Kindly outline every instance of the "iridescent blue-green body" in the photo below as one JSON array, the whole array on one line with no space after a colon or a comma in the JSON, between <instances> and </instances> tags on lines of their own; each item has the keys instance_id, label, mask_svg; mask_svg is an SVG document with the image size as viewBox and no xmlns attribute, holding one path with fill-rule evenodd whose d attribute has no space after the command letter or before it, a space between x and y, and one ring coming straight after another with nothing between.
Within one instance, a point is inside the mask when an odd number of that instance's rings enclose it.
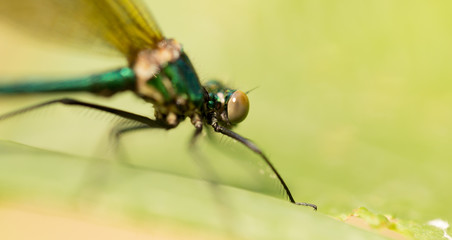
<instances>
[{"instance_id":1,"label":"iridescent blue-green body","mask_svg":"<svg viewBox=\"0 0 452 240\"><path fill-rule=\"evenodd\" d=\"M201 107L204 99L204 92L196 74L190 61L188 57L185 53L182 53L180 57L173 62L167 64L149 83L157 89L162 96L164 102L170 102L177 97L182 97L188 100L188 99L197 107ZM170 81L172 90L167 88L164 83L166 80Z\"/></svg>"},{"instance_id":2,"label":"iridescent blue-green body","mask_svg":"<svg viewBox=\"0 0 452 240\"><path fill-rule=\"evenodd\" d=\"M107 49L122 53L129 63L129 67L84 77L63 79L51 81L40 78L26 78L8 83L0 84L0 94L22 94L60 92L90 92L107 97L122 91L132 91L154 106L155 119L121 110L67 98L54 100L18 110L0 116L0 120L8 118L52 104L75 105L110 113L140 123L149 128L172 129L185 119L189 117L196 130L192 142L199 136L204 126L211 126L215 131L238 141L260 156L274 174L292 203L309 206L316 208L313 204L295 202L289 189L280 175L260 149L249 140L232 131L232 127L246 118L249 110L249 100L244 92L226 87L218 81L210 81L202 85L190 60L180 44L174 40L165 38L149 13L143 8L144 4L139 0L16 0L12 1L0 1L0 18L4 18L21 26L30 32L57 38L65 37L65 41L70 42L94 44L99 43ZM55 13L61 17L55 25ZM57 10L49 15L50 9ZM75 28L68 27L71 23Z\"/></svg>"}]
</instances>

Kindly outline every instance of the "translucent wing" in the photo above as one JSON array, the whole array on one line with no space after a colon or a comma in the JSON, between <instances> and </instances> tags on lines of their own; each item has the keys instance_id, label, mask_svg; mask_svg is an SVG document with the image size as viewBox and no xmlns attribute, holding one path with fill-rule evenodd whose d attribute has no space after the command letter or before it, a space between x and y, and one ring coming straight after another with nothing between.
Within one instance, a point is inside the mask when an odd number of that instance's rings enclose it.
<instances>
[{"instance_id":1,"label":"translucent wing","mask_svg":"<svg viewBox=\"0 0 452 240\"><path fill-rule=\"evenodd\" d=\"M61 42L98 48L99 47L112 49L118 51L127 57L129 61L133 61L137 52L142 49L155 47L156 43L160 41L163 37L160 30L150 14L145 7L141 0L38 0L0 0L0 21L7 22L24 29L36 36L52 40L57 40Z\"/></svg>"}]
</instances>

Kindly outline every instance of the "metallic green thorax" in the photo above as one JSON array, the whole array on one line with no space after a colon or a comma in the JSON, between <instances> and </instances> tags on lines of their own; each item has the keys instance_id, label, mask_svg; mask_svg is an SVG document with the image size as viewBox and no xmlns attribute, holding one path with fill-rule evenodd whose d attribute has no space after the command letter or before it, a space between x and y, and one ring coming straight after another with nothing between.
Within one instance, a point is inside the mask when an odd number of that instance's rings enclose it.
<instances>
[{"instance_id":1,"label":"metallic green thorax","mask_svg":"<svg viewBox=\"0 0 452 240\"><path fill-rule=\"evenodd\" d=\"M202 87L191 63L189 59L185 53L181 53L181 56L173 62L169 63L161 69L161 71L154 78L149 80L148 84L156 89L163 97L163 104L169 104L178 102L189 102L197 108L201 107L204 97L204 92Z\"/></svg>"}]
</instances>

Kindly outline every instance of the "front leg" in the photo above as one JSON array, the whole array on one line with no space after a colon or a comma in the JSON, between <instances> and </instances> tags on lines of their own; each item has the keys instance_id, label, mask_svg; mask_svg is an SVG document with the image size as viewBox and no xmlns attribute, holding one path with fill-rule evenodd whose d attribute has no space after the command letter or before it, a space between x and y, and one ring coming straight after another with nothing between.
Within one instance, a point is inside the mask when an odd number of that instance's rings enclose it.
<instances>
[{"instance_id":1,"label":"front leg","mask_svg":"<svg viewBox=\"0 0 452 240\"><path fill-rule=\"evenodd\" d=\"M313 204L302 202L296 202L293 197L287 185L279 173L270 161L256 145L251 141L234 132L233 131L222 126L216 121L218 120L213 119L211 124L216 133L218 132L233 139L238 141L257 154L263 159L266 164L276 176L279 182L282 186L285 192L291 203L298 205L308 206L314 208L312 209L317 210L317 206Z\"/></svg>"}]
</instances>

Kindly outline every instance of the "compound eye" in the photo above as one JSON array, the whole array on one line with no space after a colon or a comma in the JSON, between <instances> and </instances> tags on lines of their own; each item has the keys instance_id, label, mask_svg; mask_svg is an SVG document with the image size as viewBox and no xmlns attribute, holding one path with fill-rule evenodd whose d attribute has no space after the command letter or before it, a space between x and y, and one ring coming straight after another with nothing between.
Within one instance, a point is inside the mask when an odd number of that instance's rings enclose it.
<instances>
[{"instance_id":1,"label":"compound eye","mask_svg":"<svg viewBox=\"0 0 452 240\"><path fill-rule=\"evenodd\" d=\"M244 120L246 117L248 113L249 109L249 101L247 95L243 92L239 90L236 90L232 95L228 101L227 106L227 110L228 118L231 124L236 124Z\"/></svg>"}]
</instances>

